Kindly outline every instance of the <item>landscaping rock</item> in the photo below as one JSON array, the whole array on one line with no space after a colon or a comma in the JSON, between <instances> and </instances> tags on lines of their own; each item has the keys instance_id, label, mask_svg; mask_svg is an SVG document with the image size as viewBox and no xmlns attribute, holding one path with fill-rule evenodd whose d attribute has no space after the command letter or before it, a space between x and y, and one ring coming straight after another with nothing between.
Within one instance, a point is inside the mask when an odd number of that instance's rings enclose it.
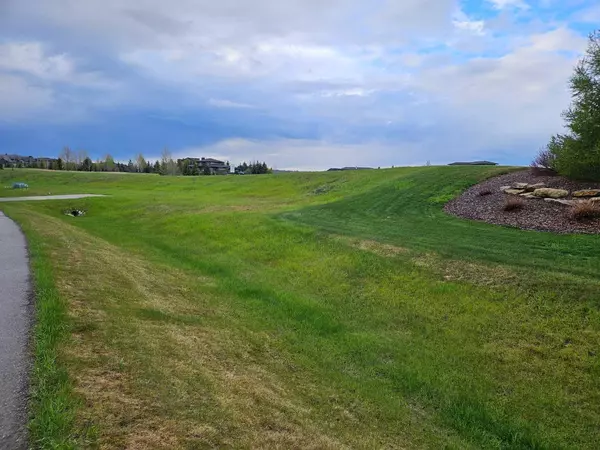
<instances>
[{"instance_id":1,"label":"landscaping rock","mask_svg":"<svg viewBox=\"0 0 600 450\"><path fill-rule=\"evenodd\" d=\"M512 185L512 188L517 189L526 189L529 183L517 182Z\"/></svg>"},{"instance_id":2,"label":"landscaping rock","mask_svg":"<svg viewBox=\"0 0 600 450\"><path fill-rule=\"evenodd\" d=\"M525 188L526 192L533 192L537 189L545 188L546 187L545 183L537 183L535 184L530 184Z\"/></svg>"},{"instance_id":3,"label":"landscaping rock","mask_svg":"<svg viewBox=\"0 0 600 450\"><path fill-rule=\"evenodd\" d=\"M567 206L573 206L579 202L576 200L570 200L551 198L545 198L543 199L547 202L555 203Z\"/></svg>"},{"instance_id":4,"label":"landscaping rock","mask_svg":"<svg viewBox=\"0 0 600 450\"><path fill-rule=\"evenodd\" d=\"M538 197L549 198L553 198L555 199L567 197L569 195L569 191L561 189L545 188L539 188L534 191L533 194Z\"/></svg>"},{"instance_id":5,"label":"landscaping rock","mask_svg":"<svg viewBox=\"0 0 600 450\"><path fill-rule=\"evenodd\" d=\"M536 197L532 192L524 192L526 193L518 194L522 197L528 199L536 199L540 197Z\"/></svg>"},{"instance_id":6,"label":"landscaping rock","mask_svg":"<svg viewBox=\"0 0 600 450\"><path fill-rule=\"evenodd\" d=\"M572 195L575 197L598 197L600 194L600 189L591 189L587 190L582 190L573 192Z\"/></svg>"},{"instance_id":7,"label":"landscaping rock","mask_svg":"<svg viewBox=\"0 0 600 450\"><path fill-rule=\"evenodd\" d=\"M595 198L590 198L589 201L594 202L600 202L600 197L593 197Z\"/></svg>"},{"instance_id":8,"label":"landscaping rock","mask_svg":"<svg viewBox=\"0 0 600 450\"><path fill-rule=\"evenodd\" d=\"M509 186L504 186L500 187L500 189L503 193L504 192L509 189L512 189L512 186L508 185Z\"/></svg>"},{"instance_id":9,"label":"landscaping rock","mask_svg":"<svg viewBox=\"0 0 600 450\"><path fill-rule=\"evenodd\" d=\"M518 195L524 193L524 189L516 189L512 188L504 191L507 194L514 195Z\"/></svg>"}]
</instances>

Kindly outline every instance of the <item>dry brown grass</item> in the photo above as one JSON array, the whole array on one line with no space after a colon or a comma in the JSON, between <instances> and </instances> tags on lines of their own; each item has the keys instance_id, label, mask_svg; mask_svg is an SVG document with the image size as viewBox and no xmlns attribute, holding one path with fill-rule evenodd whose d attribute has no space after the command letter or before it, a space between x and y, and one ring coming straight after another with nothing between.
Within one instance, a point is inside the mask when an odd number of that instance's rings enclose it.
<instances>
[{"instance_id":1,"label":"dry brown grass","mask_svg":"<svg viewBox=\"0 0 600 450\"><path fill-rule=\"evenodd\" d=\"M570 213L571 217L576 220L580 221L584 220L588 220L600 218L600 206L596 202L588 201L583 201L576 204L571 208Z\"/></svg>"},{"instance_id":2,"label":"dry brown grass","mask_svg":"<svg viewBox=\"0 0 600 450\"><path fill-rule=\"evenodd\" d=\"M61 350L83 404L77 419L80 427L97 424L99 448L166 449L199 446L205 447L338 449L347 447L327 426L315 421L310 405L305 405L295 386L254 361L256 338L228 329L177 322L176 317L199 318L222 315L223 311L209 305L200 288L203 282L209 291L213 281L167 267L161 267L58 220L33 213L29 216L41 234L47 236L52 257L62 262L57 267L56 279L59 291L69 302L69 312L75 326L69 345ZM353 420L343 411L337 411L335 422ZM157 315L156 319L138 316L137 311L148 311ZM123 286L127 286L128 298L122 298ZM262 346L268 346L268 337L264 336ZM162 321L162 317L175 317L172 321Z\"/></svg>"},{"instance_id":3,"label":"dry brown grass","mask_svg":"<svg viewBox=\"0 0 600 450\"><path fill-rule=\"evenodd\" d=\"M343 236L334 236L333 238L337 241L342 242L352 247L382 256L391 257L410 253L407 248L379 242L372 240L368 240L354 239Z\"/></svg>"},{"instance_id":4,"label":"dry brown grass","mask_svg":"<svg viewBox=\"0 0 600 450\"><path fill-rule=\"evenodd\" d=\"M505 202L503 206L503 210L509 212L522 210L523 209L525 205L525 201L524 200L520 198L515 196L511 196L505 200Z\"/></svg>"}]
</instances>

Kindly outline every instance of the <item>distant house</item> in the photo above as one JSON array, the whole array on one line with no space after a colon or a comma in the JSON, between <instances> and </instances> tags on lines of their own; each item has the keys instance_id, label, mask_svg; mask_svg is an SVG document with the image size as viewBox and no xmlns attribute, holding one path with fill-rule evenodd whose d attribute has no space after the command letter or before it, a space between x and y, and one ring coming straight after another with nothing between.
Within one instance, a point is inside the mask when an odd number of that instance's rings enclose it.
<instances>
[{"instance_id":1,"label":"distant house","mask_svg":"<svg viewBox=\"0 0 600 450\"><path fill-rule=\"evenodd\" d=\"M52 162L56 161L56 159L50 158L36 158L32 156L24 156L13 154L5 154L0 156L0 165L7 167L36 167L49 168Z\"/></svg>"},{"instance_id":2,"label":"distant house","mask_svg":"<svg viewBox=\"0 0 600 450\"><path fill-rule=\"evenodd\" d=\"M186 160L191 168L195 162L201 173L203 173L207 168L211 174L224 175L229 174L231 170L229 164L223 161L218 160L213 158L185 158L182 160L178 160L178 164L179 163Z\"/></svg>"},{"instance_id":3,"label":"distant house","mask_svg":"<svg viewBox=\"0 0 600 450\"><path fill-rule=\"evenodd\" d=\"M449 164L450 166L461 165L490 165L494 166L499 164L495 162L485 161L473 161L471 162L456 162Z\"/></svg>"},{"instance_id":4,"label":"distant house","mask_svg":"<svg viewBox=\"0 0 600 450\"><path fill-rule=\"evenodd\" d=\"M16 162L11 158L7 155L0 155L0 165L4 167L12 167L16 165Z\"/></svg>"}]
</instances>

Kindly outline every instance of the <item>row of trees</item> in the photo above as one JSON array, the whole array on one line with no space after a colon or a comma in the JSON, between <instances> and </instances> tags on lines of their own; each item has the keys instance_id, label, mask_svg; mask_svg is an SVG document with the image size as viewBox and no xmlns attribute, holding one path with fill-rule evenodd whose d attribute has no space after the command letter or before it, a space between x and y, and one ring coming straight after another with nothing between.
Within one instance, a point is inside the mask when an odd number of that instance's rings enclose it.
<instances>
[{"instance_id":1,"label":"row of trees","mask_svg":"<svg viewBox=\"0 0 600 450\"><path fill-rule=\"evenodd\" d=\"M248 164L249 163L244 162L236 167L235 168L235 173L252 174L267 174L273 171L267 166L266 162L255 161Z\"/></svg>"},{"instance_id":2,"label":"row of trees","mask_svg":"<svg viewBox=\"0 0 600 450\"><path fill-rule=\"evenodd\" d=\"M563 114L566 123L567 133L554 135L547 146L542 149L531 165L535 168L555 171L571 178L591 180L600 180L600 29L590 34L588 47L585 55L576 67L570 82L570 88L572 95L572 104Z\"/></svg>"},{"instance_id":3,"label":"row of trees","mask_svg":"<svg viewBox=\"0 0 600 450\"><path fill-rule=\"evenodd\" d=\"M211 175L212 171L207 166L201 167L195 159L188 158L175 161L168 149L162 150L161 159L153 162L147 161L141 153L136 156L135 160L129 160L128 164L117 162L109 153L102 159L93 162L86 151L81 150L76 152L65 146L61 152L58 159L45 163L43 167L38 167L37 162L23 165L23 167L40 168L46 168L52 170L68 170L98 172L125 172L152 173L164 175L187 175L191 176L202 175ZM248 163L244 162L235 168L235 173L258 174L265 174L273 172L265 162L255 162Z\"/></svg>"},{"instance_id":4,"label":"row of trees","mask_svg":"<svg viewBox=\"0 0 600 450\"><path fill-rule=\"evenodd\" d=\"M75 152L68 147L64 147L57 160L50 162L50 170L71 170L101 172L127 172L150 173L161 173L161 166L159 161L152 163L146 160L141 153L136 156L135 161L130 159L127 164L118 162L109 154L105 155L104 158L94 161L89 157L86 151L82 150Z\"/></svg>"}]
</instances>

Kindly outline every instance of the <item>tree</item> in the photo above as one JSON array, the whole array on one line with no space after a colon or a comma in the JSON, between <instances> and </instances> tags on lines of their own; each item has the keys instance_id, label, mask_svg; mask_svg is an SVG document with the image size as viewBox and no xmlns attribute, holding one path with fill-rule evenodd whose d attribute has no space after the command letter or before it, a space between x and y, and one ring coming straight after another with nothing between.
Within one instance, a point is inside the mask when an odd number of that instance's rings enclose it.
<instances>
[{"instance_id":1,"label":"tree","mask_svg":"<svg viewBox=\"0 0 600 450\"><path fill-rule=\"evenodd\" d=\"M161 172L159 172L163 175L177 175L178 169L177 163L173 160L171 152L166 148L162 150L161 159Z\"/></svg>"},{"instance_id":2,"label":"tree","mask_svg":"<svg viewBox=\"0 0 600 450\"><path fill-rule=\"evenodd\" d=\"M191 171L191 175L194 176L200 175L200 172L198 164L196 160L193 160Z\"/></svg>"},{"instance_id":3,"label":"tree","mask_svg":"<svg viewBox=\"0 0 600 450\"><path fill-rule=\"evenodd\" d=\"M92 160L88 157L87 157L82 161L81 166L81 170L84 171L92 171L92 167L93 165Z\"/></svg>"},{"instance_id":4,"label":"tree","mask_svg":"<svg viewBox=\"0 0 600 450\"><path fill-rule=\"evenodd\" d=\"M115 162L113 158L110 154L106 154L104 160L104 171L108 171L111 172L115 170Z\"/></svg>"},{"instance_id":5,"label":"tree","mask_svg":"<svg viewBox=\"0 0 600 450\"><path fill-rule=\"evenodd\" d=\"M557 171L562 174L574 178L600 180L600 29L590 34L588 47L585 55L576 66L574 75L570 78L570 88L572 95L572 105L562 113L569 133L563 135L559 134L552 137L547 147L552 163Z\"/></svg>"},{"instance_id":6,"label":"tree","mask_svg":"<svg viewBox=\"0 0 600 450\"><path fill-rule=\"evenodd\" d=\"M161 171L161 165L159 161L157 160L156 160L153 166L153 173L159 174Z\"/></svg>"},{"instance_id":7,"label":"tree","mask_svg":"<svg viewBox=\"0 0 600 450\"><path fill-rule=\"evenodd\" d=\"M67 170L72 170L72 166L74 162L74 152L67 146L65 146L62 151L59 157L64 163L64 169Z\"/></svg>"},{"instance_id":8,"label":"tree","mask_svg":"<svg viewBox=\"0 0 600 450\"><path fill-rule=\"evenodd\" d=\"M88 154L86 150L79 150L76 155L76 162L77 170L85 170L82 166L86 158L89 158Z\"/></svg>"},{"instance_id":9,"label":"tree","mask_svg":"<svg viewBox=\"0 0 600 450\"><path fill-rule=\"evenodd\" d=\"M56 169L59 170L64 170L63 158L59 157L56 162Z\"/></svg>"},{"instance_id":10,"label":"tree","mask_svg":"<svg viewBox=\"0 0 600 450\"><path fill-rule=\"evenodd\" d=\"M140 152L136 157L136 167L138 172L144 172L144 170L146 166L146 161L144 157Z\"/></svg>"}]
</instances>

